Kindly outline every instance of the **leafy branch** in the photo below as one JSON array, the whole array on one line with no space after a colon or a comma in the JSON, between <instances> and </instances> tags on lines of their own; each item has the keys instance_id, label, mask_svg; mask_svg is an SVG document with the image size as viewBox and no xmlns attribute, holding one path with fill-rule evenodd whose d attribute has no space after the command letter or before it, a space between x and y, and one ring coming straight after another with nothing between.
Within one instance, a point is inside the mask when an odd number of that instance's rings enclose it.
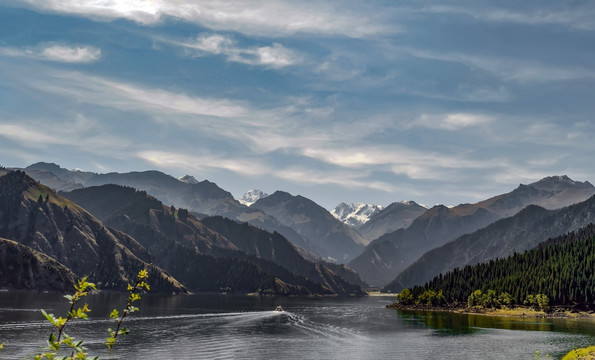
<instances>
[{"instance_id":1,"label":"leafy branch","mask_svg":"<svg viewBox=\"0 0 595 360\"><path fill-rule=\"evenodd\" d=\"M78 319L88 319L88 313L91 311L86 303L81 307L76 308L76 304L92 290L96 290L95 284L87 281L88 277L83 277L75 286L75 294L63 296L69 301L70 307L66 317L57 317L42 310L41 311L44 316L57 330L57 335L52 332L47 341L47 347L43 349L43 352L34 356L35 360L49 359L50 360L62 360L87 359L86 349L83 345L83 341L76 341L64 332L65 327L71 320ZM110 315L110 317L117 320L117 327L115 331L108 329L109 337L106 343L107 347L111 350L119 334L124 335L128 334L129 330L121 327L123 320L128 314L140 310L131 304L142 298L138 292L145 290L151 290L147 282L148 276L147 270L140 270L137 276L137 279L134 286L128 284L127 289L129 293L128 302L120 317L118 312L115 308ZM63 346L70 350L70 356L57 356ZM4 346L4 342L0 346L0 351ZM98 359L98 357L93 357L94 360Z\"/></svg>"},{"instance_id":2,"label":"leafy branch","mask_svg":"<svg viewBox=\"0 0 595 360\"><path fill-rule=\"evenodd\" d=\"M72 349L70 357L64 357L61 359L86 359L85 349L82 341L76 341L64 332L66 326L72 319L87 319L90 310L87 303L80 307L75 309L75 305L84 297L88 294L89 289L96 290L95 284L87 281L88 277L84 276L75 286L75 293L72 295L67 295L63 296L70 302L70 308L66 318L60 317L56 318L53 314L49 314L42 310L41 311L44 316L58 331L58 335L51 333L47 342L48 346L45 353L36 355L34 359L54 359L62 346L65 345Z\"/></svg>"},{"instance_id":3,"label":"leafy branch","mask_svg":"<svg viewBox=\"0 0 595 360\"><path fill-rule=\"evenodd\" d=\"M114 319L117 323L116 329L115 331L110 328L107 331L109 335L106 342L107 347L111 350L116 341L117 336L121 335L125 336L129 333L128 329L121 327L122 322L127 315L134 312L139 311L138 307L131 305L136 301L141 299L140 294L136 291L150 290L150 286L146 281L148 278L148 273L146 270L142 270L138 273L136 282L134 286L128 284L127 289L129 293L127 305L122 312L122 316L120 316L118 310L114 309L110 314L110 318Z\"/></svg>"}]
</instances>

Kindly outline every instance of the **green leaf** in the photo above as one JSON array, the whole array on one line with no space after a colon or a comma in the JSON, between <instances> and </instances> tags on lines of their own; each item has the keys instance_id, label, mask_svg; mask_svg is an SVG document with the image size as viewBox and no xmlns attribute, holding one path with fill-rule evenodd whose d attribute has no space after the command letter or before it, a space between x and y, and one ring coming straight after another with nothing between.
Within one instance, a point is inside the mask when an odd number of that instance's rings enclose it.
<instances>
[{"instance_id":1,"label":"green leaf","mask_svg":"<svg viewBox=\"0 0 595 360\"><path fill-rule=\"evenodd\" d=\"M110 313L109 317L113 319L118 319L119 317L119 313L117 309L112 309L114 310Z\"/></svg>"},{"instance_id":2,"label":"green leaf","mask_svg":"<svg viewBox=\"0 0 595 360\"><path fill-rule=\"evenodd\" d=\"M47 314L42 308L41 312L48 321L55 326L58 327L57 320L53 315L54 314Z\"/></svg>"}]
</instances>

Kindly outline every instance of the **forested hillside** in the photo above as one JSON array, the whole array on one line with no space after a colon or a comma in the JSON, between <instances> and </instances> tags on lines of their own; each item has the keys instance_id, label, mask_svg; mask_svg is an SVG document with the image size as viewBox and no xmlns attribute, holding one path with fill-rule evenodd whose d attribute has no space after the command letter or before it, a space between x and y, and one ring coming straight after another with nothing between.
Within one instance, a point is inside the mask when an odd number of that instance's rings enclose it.
<instances>
[{"instance_id":1,"label":"forested hillside","mask_svg":"<svg viewBox=\"0 0 595 360\"><path fill-rule=\"evenodd\" d=\"M447 302L466 302L472 292L479 289L485 292L490 289L498 293L506 292L511 294L514 302L521 303L531 294L544 294L548 296L552 305L576 305L593 306L595 302L595 225L591 224L578 231L548 240L535 249L508 257L458 269L436 277L425 285L412 288L411 292L415 299L427 290L442 291Z\"/></svg>"}]
</instances>

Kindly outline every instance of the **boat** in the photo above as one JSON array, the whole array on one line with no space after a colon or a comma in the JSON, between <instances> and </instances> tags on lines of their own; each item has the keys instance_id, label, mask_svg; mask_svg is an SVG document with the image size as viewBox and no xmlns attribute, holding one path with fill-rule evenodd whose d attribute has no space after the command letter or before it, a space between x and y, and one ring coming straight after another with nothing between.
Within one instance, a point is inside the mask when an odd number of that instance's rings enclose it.
<instances>
[{"instance_id":1,"label":"boat","mask_svg":"<svg viewBox=\"0 0 595 360\"><path fill-rule=\"evenodd\" d=\"M280 312L284 311L281 305L278 305L275 310L276 312Z\"/></svg>"}]
</instances>

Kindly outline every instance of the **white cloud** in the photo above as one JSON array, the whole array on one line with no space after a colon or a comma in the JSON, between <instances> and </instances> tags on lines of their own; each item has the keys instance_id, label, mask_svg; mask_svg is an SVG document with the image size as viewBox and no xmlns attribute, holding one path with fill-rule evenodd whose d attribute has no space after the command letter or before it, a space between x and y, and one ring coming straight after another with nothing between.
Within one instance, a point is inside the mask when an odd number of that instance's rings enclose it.
<instances>
[{"instance_id":1,"label":"white cloud","mask_svg":"<svg viewBox=\"0 0 595 360\"><path fill-rule=\"evenodd\" d=\"M205 53L225 55L228 61L254 65L267 66L273 68L280 68L297 64L302 62L302 57L294 51L286 48L280 44L274 43L270 46L253 47L241 48L232 37L218 34L201 34L193 42L179 42L167 41L167 42L185 47L184 48L197 50L198 55L204 55Z\"/></svg>"},{"instance_id":2,"label":"white cloud","mask_svg":"<svg viewBox=\"0 0 595 360\"><path fill-rule=\"evenodd\" d=\"M469 127L481 126L490 123L493 119L492 117L481 114L455 113L450 114L433 115L429 114L422 114L407 127L412 127L419 126L428 128L454 131Z\"/></svg>"},{"instance_id":3,"label":"white cloud","mask_svg":"<svg viewBox=\"0 0 595 360\"><path fill-rule=\"evenodd\" d=\"M40 55L44 58L53 61L75 63L84 63L96 61L101 57L101 50L96 48L87 46L81 47L71 47L60 45L55 45L46 47L41 50Z\"/></svg>"},{"instance_id":4,"label":"white cloud","mask_svg":"<svg viewBox=\"0 0 595 360\"><path fill-rule=\"evenodd\" d=\"M389 31L389 27L381 24L380 16L373 7L353 2L357 7L350 6L347 2L326 4L318 1L295 1L283 0L274 2L254 0L204 0L200 1L188 0L155 0L151 1L141 0L46 0L42 1L30 0L19 1L26 6L42 10L108 20L122 18L148 25L161 21L165 17L172 17L217 30L237 31L245 34L261 36L288 36L296 33L331 34L353 37L361 37Z\"/></svg>"},{"instance_id":5,"label":"white cloud","mask_svg":"<svg viewBox=\"0 0 595 360\"><path fill-rule=\"evenodd\" d=\"M101 50L91 46L72 46L52 44L43 44L33 48L20 48L0 47L0 55L15 57L24 57L57 62L74 63L88 63L98 61L101 57Z\"/></svg>"}]
</instances>

